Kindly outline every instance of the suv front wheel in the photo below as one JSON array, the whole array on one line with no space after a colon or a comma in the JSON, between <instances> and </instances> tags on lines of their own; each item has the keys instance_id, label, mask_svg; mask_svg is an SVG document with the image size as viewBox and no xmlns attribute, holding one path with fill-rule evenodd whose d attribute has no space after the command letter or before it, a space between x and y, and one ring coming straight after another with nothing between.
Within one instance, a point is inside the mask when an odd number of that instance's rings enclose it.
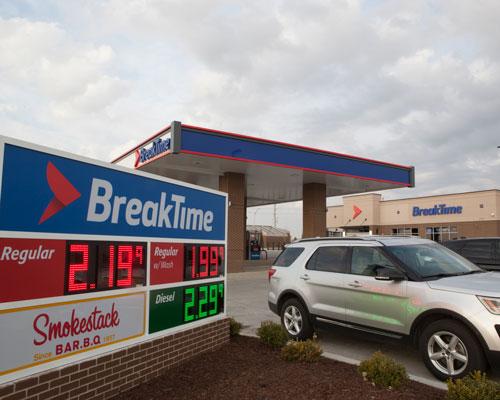
<instances>
[{"instance_id":1,"label":"suv front wheel","mask_svg":"<svg viewBox=\"0 0 500 400\"><path fill-rule=\"evenodd\" d=\"M284 303L281 309L281 321L290 338L297 340L305 340L311 338L314 332L310 319L310 316L305 306L296 298L291 298Z\"/></svg>"},{"instance_id":2,"label":"suv front wheel","mask_svg":"<svg viewBox=\"0 0 500 400\"><path fill-rule=\"evenodd\" d=\"M484 371L486 368L486 363L482 348L473 334L469 329L459 322L449 319L444 319L430 323L423 331L419 343L419 348L425 364L430 371L440 380L461 378L476 370Z\"/></svg>"}]
</instances>

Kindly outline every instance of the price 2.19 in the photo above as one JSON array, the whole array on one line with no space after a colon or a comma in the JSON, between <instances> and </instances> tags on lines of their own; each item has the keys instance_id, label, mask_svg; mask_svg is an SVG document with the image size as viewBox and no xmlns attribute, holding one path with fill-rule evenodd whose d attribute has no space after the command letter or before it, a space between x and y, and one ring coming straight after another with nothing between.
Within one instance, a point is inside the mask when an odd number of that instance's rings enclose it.
<instances>
[{"instance_id":1,"label":"price 2.19","mask_svg":"<svg viewBox=\"0 0 500 400\"><path fill-rule=\"evenodd\" d=\"M93 242L67 242L66 284L65 288L66 294L79 293L89 291L114 289L132 287L138 284L145 285L145 245L141 243Z\"/></svg>"}]
</instances>

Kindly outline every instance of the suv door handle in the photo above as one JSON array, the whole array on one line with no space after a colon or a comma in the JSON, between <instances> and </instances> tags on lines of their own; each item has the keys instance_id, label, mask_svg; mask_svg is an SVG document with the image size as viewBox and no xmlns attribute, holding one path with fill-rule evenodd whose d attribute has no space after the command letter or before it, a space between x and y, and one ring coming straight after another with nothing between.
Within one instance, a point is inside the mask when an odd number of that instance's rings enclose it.
<instances>
[{"instance_id":1,"label":"suv door handle","mask_svg":"<svg viewBox=\"0 0 500 400\"><path fill-rule=\"evenodd\" d=\"M348 284L348 286L355 287L353 288L358 288L363 286L359 281L355 281L353 282Z\"/></svg>"},{"instance_id":2,"label":"suv door handle","mask_svg":"<svg viewBox=\"0 0 500 400\"><path fill-rule=\"evenodd\" d=\"M301 280L302 279L306 281L310 279L309 275L308 274L304 274L299 276Z\"/></svg>"}]
</instances>

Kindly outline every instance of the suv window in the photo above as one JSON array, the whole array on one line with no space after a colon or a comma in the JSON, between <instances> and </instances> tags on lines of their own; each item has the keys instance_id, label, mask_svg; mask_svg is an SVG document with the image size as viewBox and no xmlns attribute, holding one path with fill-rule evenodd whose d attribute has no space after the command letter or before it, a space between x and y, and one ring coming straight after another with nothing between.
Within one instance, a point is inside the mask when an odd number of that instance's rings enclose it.
<instances>
[{"instance_id":1,"label":"suv window","mask_svg":"<svg viewBox=\"0 0 500 400\"><path fill-rule=\"evenodd\" d=\"M474 240L465 244L465 246L461 249L460 254L470 260L474 262L483 262L487 263L492 261L493 257L493 241L489 240Z\"/></svg>"},{"instance_id":2,"label":"suv window","mask_svg":"<svg viewBox=\"0 0 500 400\"><path fill-rule=\"evenodd\" d=\"M304 248L302 247L289 247L282 251L273 264L273 266L284 267L289 267L300 255L304 250Z\"/></svg>"},{"instance_id":3,"label":"suv window","mask_svg":"<svg viewBox=\"0 0 500 400\"><path fill-rule=\"evenodd\" d=\"M347 258L349 247L339 246L326 246L324 247L319 247L306 264L306 269L313 270L331 272L343 273L347 272Z\"/></svg>"},{"instance_id":4,"label":"suv window","mask_svg":"<svg viewBox=\"0 0 500 400\"><path fill-rule=\"evenodd\" d=\"M370 276L376 276L377 269L381 267L396 268L392 262L378 249L373 247L353 247L351 263L351 274Z\"/></svg>"}]
</instances>

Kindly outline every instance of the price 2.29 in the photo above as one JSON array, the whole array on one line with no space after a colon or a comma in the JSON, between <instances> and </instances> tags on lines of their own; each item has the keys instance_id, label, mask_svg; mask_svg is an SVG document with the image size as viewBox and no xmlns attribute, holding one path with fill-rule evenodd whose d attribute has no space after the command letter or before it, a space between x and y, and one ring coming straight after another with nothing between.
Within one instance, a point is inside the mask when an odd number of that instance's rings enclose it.
<instances>
[{"instance_id":1,"label":"price 2.29","mask_svg":"<svg viewBox=\"0 0 500 400\"><path fill-rule=\"evenodd\" d=\"M183 321L188 322L204 318L215 315L223 311L224 303L224 283L222 282L185 288L184 290L183 303L184 314Z\"/></svg>"}]
</instances>

